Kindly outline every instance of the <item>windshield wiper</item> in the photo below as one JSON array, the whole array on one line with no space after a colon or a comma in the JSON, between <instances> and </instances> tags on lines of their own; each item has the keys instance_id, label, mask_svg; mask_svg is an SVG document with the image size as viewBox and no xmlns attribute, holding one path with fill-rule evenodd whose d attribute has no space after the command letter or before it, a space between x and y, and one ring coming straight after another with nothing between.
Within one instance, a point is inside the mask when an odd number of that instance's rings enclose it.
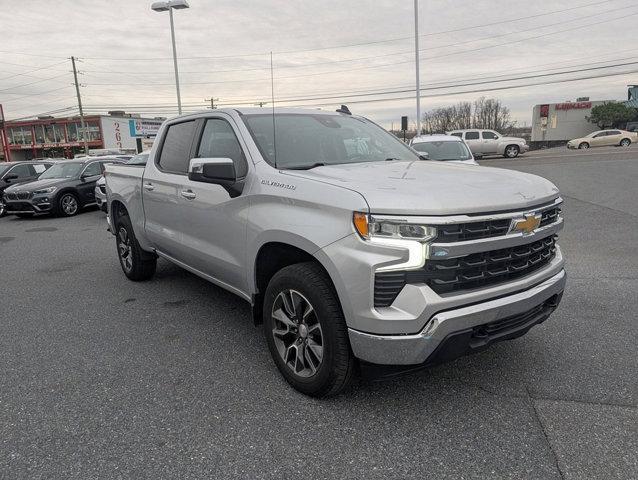
<instances>
[{"instance_id":1,"label":"windshield wiper","mask_svg":"<svg viewBox=\"0 0 638 480\"><path fill-rule=\"evenodd\" d=\"M285 167L285 169L294 170L307 170L322 166L324 166L327 164L318 162L305 166L299 166Z\"/></svg>"}]
</instances>

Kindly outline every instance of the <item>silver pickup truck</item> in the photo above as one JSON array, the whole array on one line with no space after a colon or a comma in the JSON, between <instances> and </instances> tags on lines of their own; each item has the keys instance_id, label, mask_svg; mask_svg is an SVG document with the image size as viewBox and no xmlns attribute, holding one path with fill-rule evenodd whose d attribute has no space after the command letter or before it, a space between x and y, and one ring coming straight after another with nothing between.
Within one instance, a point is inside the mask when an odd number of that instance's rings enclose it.
<instances>
[{"instance_id":1,"label":"silver pickup truck","mask_svg":"<svg viewBox=\"0 0 638 480\"><path fill-rule=\"evenodd\" d=\"M428 366L482 349L495 342L517 337L548 318L558 305L565 286L564 260L556 241L563 222L558 188L544 178L508 170L429 161L374 123L343 108L337 112L293 109L221 109L171 119L162 125L145 168L109 165L105 173L110 223L123 273L135 282L152 278L159 256L251 302L255 324L263 324L266 340L275 363L288 382L302 393L319 397L335 394L345 387L357 371L368 369L391 372Z\"/></svg>"}]
</instances>

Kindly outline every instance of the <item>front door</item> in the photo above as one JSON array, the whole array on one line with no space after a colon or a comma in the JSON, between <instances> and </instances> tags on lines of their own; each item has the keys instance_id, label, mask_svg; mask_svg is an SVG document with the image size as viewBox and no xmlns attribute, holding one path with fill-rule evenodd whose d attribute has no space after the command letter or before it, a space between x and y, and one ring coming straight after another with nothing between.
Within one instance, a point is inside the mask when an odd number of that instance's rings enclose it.
<instances>
[{"instance_id":1,"label":"front door","mask_svg":"<svg viewBox=\"0 0 638 480\"><path fill-rule=\"evenodd\" d=\"M489 131L481 131L482 141L482 153L487 154L493 154L497 153L498 141L498 136L495 132Z\"/></svg>"},{"instance_id":2,"label":"front door","mask_svg":"<svg viewBox=\"0 0 638 480\"><path fill-rule=\"evenodd\" d=\"M183 234L183 248L187 264L220 281L242 291L246 291L245 260L248 199L243 195L232 195L221 185L191 181L185 176L180 193L180 230ZM194 150L196 158L229 158L233 161L238 179L242 179L247 176L248 166L245 150L234 128L234 121L230 117L220 113L218 116L206 118L200 127Z\"/></svg>"},{"instance_id":3,"label":"front door","mask_svg":"<svg viewBox=\"0 0 638 480\"><path fill-rule=\"evenodd\" d=\"M593 136L591 139L590 144L592 146L602 146L606 145L607 137L607 131L601 131Z\"/></svg>"}]
</instances>

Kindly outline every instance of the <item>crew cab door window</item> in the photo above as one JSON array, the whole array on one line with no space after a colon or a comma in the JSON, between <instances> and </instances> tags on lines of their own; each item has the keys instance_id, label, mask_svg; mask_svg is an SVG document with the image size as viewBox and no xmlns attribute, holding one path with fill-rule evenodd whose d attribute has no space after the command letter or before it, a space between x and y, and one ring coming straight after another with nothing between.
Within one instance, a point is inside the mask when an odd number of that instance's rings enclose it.
<instances>
[{"instance_id":1,"label":"crew cab door window","mask_svg":"<svg viewBox=\"0 0 638 480\"><path fill-rule=\"evenodd\" d=\"M159 168L163 171L171 173L183 174L187 174L190 157L190 153L195 125L195 121L188 121L175 124L169 126L163 140L162 148L158 163Z\"/></svg>"},{"instance_id":2,"label":"crew cab door window","mask_svg":"<svg viewBox=\"0 0 638 480\"><path fill-rule=\"evenodd\" d=\"M482 134L483 139L486 140L495 140L498 138L496 134L493 132L487 131L483 131Z\"/></svg>"},{"instance_id":3,"label":"crew cab door window","mask_svg":"<svg viewBox=\"0 0 638 480\"><path fill-rule=\"evenodd\" d=\"M228 158L232 159L235 166L235 170L238 178L246 177L247 171L247 162L238 140L230 124L224 119L207 119L197 152L197 158Z\"/></svg>"},{"instance_id":4,"label":"crew cab door window","mask_svg":"<svg viewBox=\"0 0 638 480\"><path fill-rule=\"evenodd\" d=\"M477 131L469 131L465 133L465 140L478 140L479 138L479 132Z\"/></svg>"}]
</instances>

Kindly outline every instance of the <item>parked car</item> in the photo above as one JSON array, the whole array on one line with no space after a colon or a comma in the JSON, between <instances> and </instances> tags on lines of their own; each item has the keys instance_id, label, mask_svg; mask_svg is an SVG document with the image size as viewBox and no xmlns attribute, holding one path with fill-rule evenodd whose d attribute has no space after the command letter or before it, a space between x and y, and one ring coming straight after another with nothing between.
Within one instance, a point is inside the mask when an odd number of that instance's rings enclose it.
<instances>
[{"instance_id":1,"label":"parked car","mask_svg":"<svg viewBox=\"0 0 638 480\"><path fill-rule=\"evenodd\" d=\"M26 183L37 179L39 175L46 171L48 168L54 164L54 160L39 160L35 161L23 161L0 163L0 217L4 216L6 212L6 208L3 199L3 192L10 186Z\"/></svg>"},{"instance_id":2,"label":"parked car","mask_svg":"<svg viewBox=\"0 0 638 480\"><path fill-rule=\"evenodd\" d=\"M4 202L6 206L6 213L24 217L32 216L37 213L52 213L58 216L72 216L78 213L84 207L95 204L95 184L102 174L105 164L122 162L115 157L86 157L82 159L72 160L56 163L39 176L37 180L7 188L4 193Z\"/></svg>"},{"instance_id":3,"label":"parked car","mask_svg":"<svg viewBox=\"0 0 638 480\"><path fill-rule=\"evenodd\" d=\"M411 141L411 147L429 160L441 161L478 165L469 149L462 139L457 136L447 135L424 135L415 137Z\"/></svg>"},{"instance_id":4,"label":"parked car","mask_svg":"<svg viewBox=\"0 0 638 480\"><path fill-rule=\"evenodd\" d=\"M106 185L105 180L103 175L96 181L95 192L95 198L97 206L104 212L107 213ZM145 151L138 154L128 159L124 162L126 165L141 166L145 165L149 155L149 151ZM116 157L121 159L121 156Z\"/></svg>"},{"instance_id":5,"label":"parked car","mask_svg":"<svg viewBox=\"0 0 638 480\"><path fill-rule=\"evenodd\" d=\"M627 147L633 142L638 141L638 133L614 129L609 129L592 132L587 136L571 140L567 143L567 147L571 149L586 149L591 147L608 146L620 146Z\"/></svg>"},{"instance_id":6,"label":"parked car","mask_svg":"<svg viewBox=\"0 0 638 480\"><path fill-rule=\"evenodd\" d=\"M504 136L493 130L470 129L464 130L456 130L448 132L449 135L453 135L463 139L470 149L473 154L490 155L501 155L507 158L513 158L528 151L529 147L523 138Z\"/></svg>"},{"instance_id":7,"label":"parked car","mask_svg":"<svg viewBox=\"0 0 638 480\"><path fill-rule=\"evenodd\" d=\"M145 169L110 164L105 170L110 226L121 268L130 281L151 279L160 256L251 302L254 322L263 326L268 348L280 372L293 387L306 394L319 397L339 393L350 381L357 368L413 369L436 364L521 335L548 318L560 302L566 281L563 257L555 239L563 224L559 191L551 182L530 174L504 169L426 161L400 140L364 117L317 110L215 109L167 120L160 128Z\"/></svg>"}]
</instances>

